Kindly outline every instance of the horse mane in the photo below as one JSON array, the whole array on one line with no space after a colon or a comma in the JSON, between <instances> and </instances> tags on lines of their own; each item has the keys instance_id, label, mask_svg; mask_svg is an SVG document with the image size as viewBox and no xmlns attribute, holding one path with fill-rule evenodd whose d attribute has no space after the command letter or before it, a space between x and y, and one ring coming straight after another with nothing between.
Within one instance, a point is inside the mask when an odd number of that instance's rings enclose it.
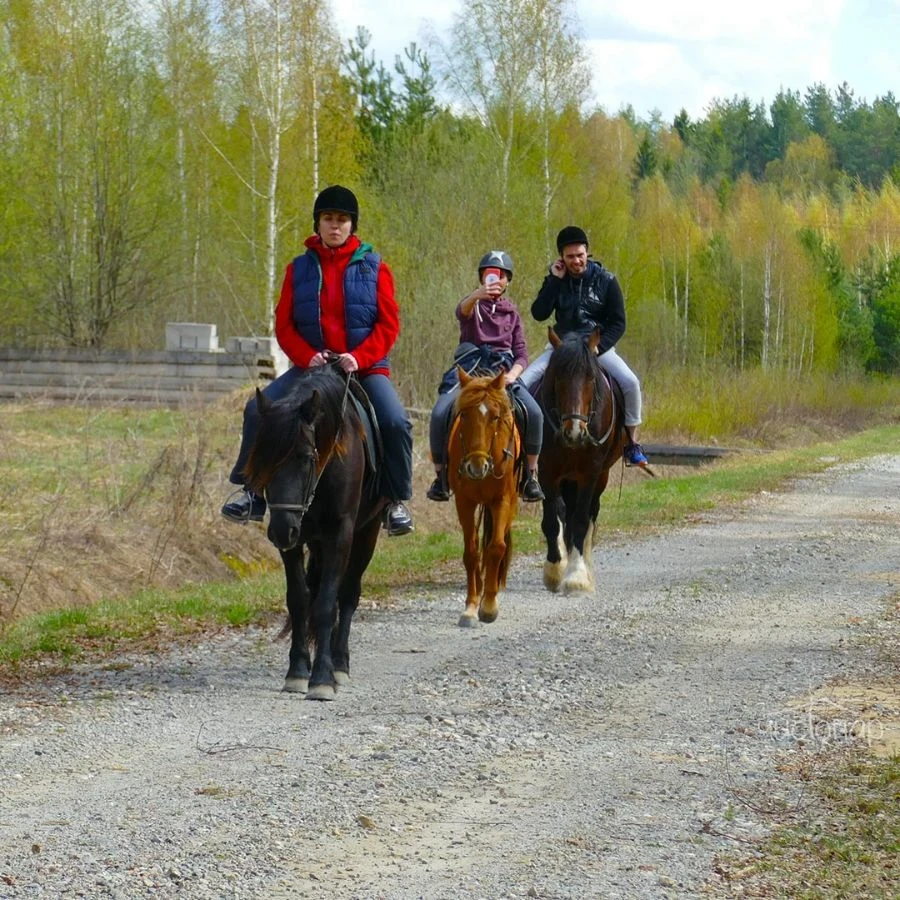
<instances>
[{"instance_id":1,"label":"horse mane","mask_svg":"<svg viewBox=\"0 0 900 900\"><path fill-rule=\"evenodd\" d=\"M545 382L553 378L567 381L577 377L583 377L585 372L589 372L596 381L600 376L601 372L597 357L583 337L576 333L570 333L561 341L552 354L545 375Z\"/></svg>"},{"instance_id":2,"label":"horse mane","mask_svg":"<svg viewBox=\"0 0 900 900\"><path fill-rule=\"evenodd\" d=\"M296 379L285 396L276 401L262 404L259 429L245 468L248 484L264 485L269 482L278 468L304 445L311 446L314 439L320 458L327 458L329 454L343 455L346 450L342 425L345 413L352 406L346 402L347 382L331 365L306 369L300 378Z\"/></svg>"}]
</instances>

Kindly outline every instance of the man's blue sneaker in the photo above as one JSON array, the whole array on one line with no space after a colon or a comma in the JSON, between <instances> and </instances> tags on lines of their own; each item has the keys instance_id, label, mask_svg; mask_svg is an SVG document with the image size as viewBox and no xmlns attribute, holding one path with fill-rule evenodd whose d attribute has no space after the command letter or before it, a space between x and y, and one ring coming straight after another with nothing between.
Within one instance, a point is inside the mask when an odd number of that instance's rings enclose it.
<instances>
[{"instance_id":1,"label":"man's blue sneaker","mask_svg":"<svg viewBox=\"0 0 900 900\"><path fill-rule=\"evenodd\" d=\"M229 520L244 524L249 521L262 522L267 509L267 504L264 498L248 490L244 490L238 498L225 504L221 511L222 515Z\"/></svg>"},{"instance_id":2,"label":"man's blue sneaker","mask_svg":"<svg viewBox=\"0 0 900 900\"><path fill-rule=\"evenodd\" d=\"M643 467L647 466L649 461L642 448L639 444L635 442L628 445L625 449L624 453L625 465Z\"/></svg>"}]
</instances>

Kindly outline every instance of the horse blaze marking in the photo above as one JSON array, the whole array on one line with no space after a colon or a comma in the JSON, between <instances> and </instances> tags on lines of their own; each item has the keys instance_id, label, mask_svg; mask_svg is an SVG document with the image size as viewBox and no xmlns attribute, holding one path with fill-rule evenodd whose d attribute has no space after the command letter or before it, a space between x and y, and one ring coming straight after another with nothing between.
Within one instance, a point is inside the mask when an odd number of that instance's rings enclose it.
<instances>
[{"instance_id":1,"label":"horse blaze marking","mask_svg":"<svg viewBox=\"0 0 900 900\"><path fill-rule=\"evenodd\" d=\"M486 416L488 413L488 409L485 403L482 402L478 407L478 411L480 412L482 416Z\"/></svg>"}]
</instances>

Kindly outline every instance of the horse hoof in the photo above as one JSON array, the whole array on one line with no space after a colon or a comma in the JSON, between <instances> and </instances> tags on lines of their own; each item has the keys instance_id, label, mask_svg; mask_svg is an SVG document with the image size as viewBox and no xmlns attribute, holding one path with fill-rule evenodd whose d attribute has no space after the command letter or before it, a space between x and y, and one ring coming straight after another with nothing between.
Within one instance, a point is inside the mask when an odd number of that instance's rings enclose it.
<instances>
[{"instance_id":1,"label":"horse hoof","mask_svg":"<svg viewBox=\"0 0 900 900\"><path fill-rule=\"evenodd\" d=\"M282 692L307 694L308 689L308 678L293 678L289 677L285 679Z\"/></svg>"},{"instance_id":2,"label":"horse hoof","mask_svg":"<svg viewBox=\"0 0 900 900\"><path fill-rule=\"evenodd\" d=\"M350 682L350 677L349 673L341 670L335 670L334 676L336 684L339 688L349 686Z\"/></svg>"},{"instance_id":3,"label":"horse hoof","mask_svg":"<svg viewBox=\"0 0 900 900\"><path fill-rule=\"evenodd\" d=\"M543 572L543 583L546 589L554 593L559 591L563 578L564 570L561 563L553 563L545 562Z\"/></svg>"},{"instance_id":4,"label":"horse hoof","mask_svg":"<svg viewBox=\"0 0 900 900\"><path fill-rule=\"evenodd\" d=\"M458 622L458 626L466 628L467 627L471 628L473 627L477 627L479 621L472 615L462 614Z\"/></svg>"},{"instance_id":5,"label":"horse hoof","mask_svg":"<svg viewBox=\"0 0 900 900\"><path fill-rule=\"evenodd\" d=\"M569 596L592 593L593 587L589 582L578 580L565 581L562 586L564 595Z\"/></svg>"},{"instance_id":6,"label":"horse hoof","mask_svg":"<svg viewBox=\"0 0 900 900\"><path fill-rule=\"evenodd\" d=\"M497 620L499 610L496 609L492 611L488 612L479 609L478 617L481 622L486 623L491 623Z\"/></svg>"},{"instance_id":7,"label":"horse hoof","mask_svg":"<svg viewBox=\"0 0 900 900\"><path fill-rule=\"evenodd\" d=\"M306 695L306 699L310 700L329 701L333 701L336 696L336 686L329 684L320 684L310 687Z\"/></svg>"}]
</instances>

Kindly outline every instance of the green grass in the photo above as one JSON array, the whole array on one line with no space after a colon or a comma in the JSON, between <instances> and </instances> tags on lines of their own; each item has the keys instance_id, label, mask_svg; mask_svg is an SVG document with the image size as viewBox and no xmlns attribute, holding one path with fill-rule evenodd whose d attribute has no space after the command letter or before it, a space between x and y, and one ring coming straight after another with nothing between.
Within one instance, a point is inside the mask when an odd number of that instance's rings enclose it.
<instances>
[{"instance_id":1,"label":"green grass","mask_svg":"<svg viewBox=\"0 0 900 900\"><path fill-rule=\"evenodd\" d=\"M788 439L795 444L797 435L804 441L804 434L820 431L823 425L846 431L863 429L878 421L896 421L900 407L897 377L862 379L847 375L822 375L798 378L779 370L748 369L742 372L693 368L650 372L644 383L646 422L642 433L676 436L680 442L733 444L774 447Z\"/></svg>"},{"instance_id":2,"label":"green grass","mask_svg":"<svg viewBox=\"0 0 900 900\"><path fill-rule=\"evenodd\" d=\"M727 882L740 889L739 896L798 898L895 898L900 875L900 758L883 759L866 757L860 749L805 759L796 776L809 783L802 811L793 813L777 824L772 836L757 847L751 861L739 856L722 857L717 865Z\"/></svg>"},{"instance_id":3,"label":"green grass","mask_svg":"<svg viewBox=\"0 0 900 900\"><path fill-rule=\"evenodd\" d=\"M94 653L126 648L130 644L160 643L181 636L228 627L241 627L280 615L283 609L283 575L279 572L237 582L186 586L176 591L146 590L126 599L108 600L89 606L50 612L17 620L7 627L0 638L0 673L10 674L18 664L39 658L50 658L61 665Z\"/></svg>"}]
</instances>

